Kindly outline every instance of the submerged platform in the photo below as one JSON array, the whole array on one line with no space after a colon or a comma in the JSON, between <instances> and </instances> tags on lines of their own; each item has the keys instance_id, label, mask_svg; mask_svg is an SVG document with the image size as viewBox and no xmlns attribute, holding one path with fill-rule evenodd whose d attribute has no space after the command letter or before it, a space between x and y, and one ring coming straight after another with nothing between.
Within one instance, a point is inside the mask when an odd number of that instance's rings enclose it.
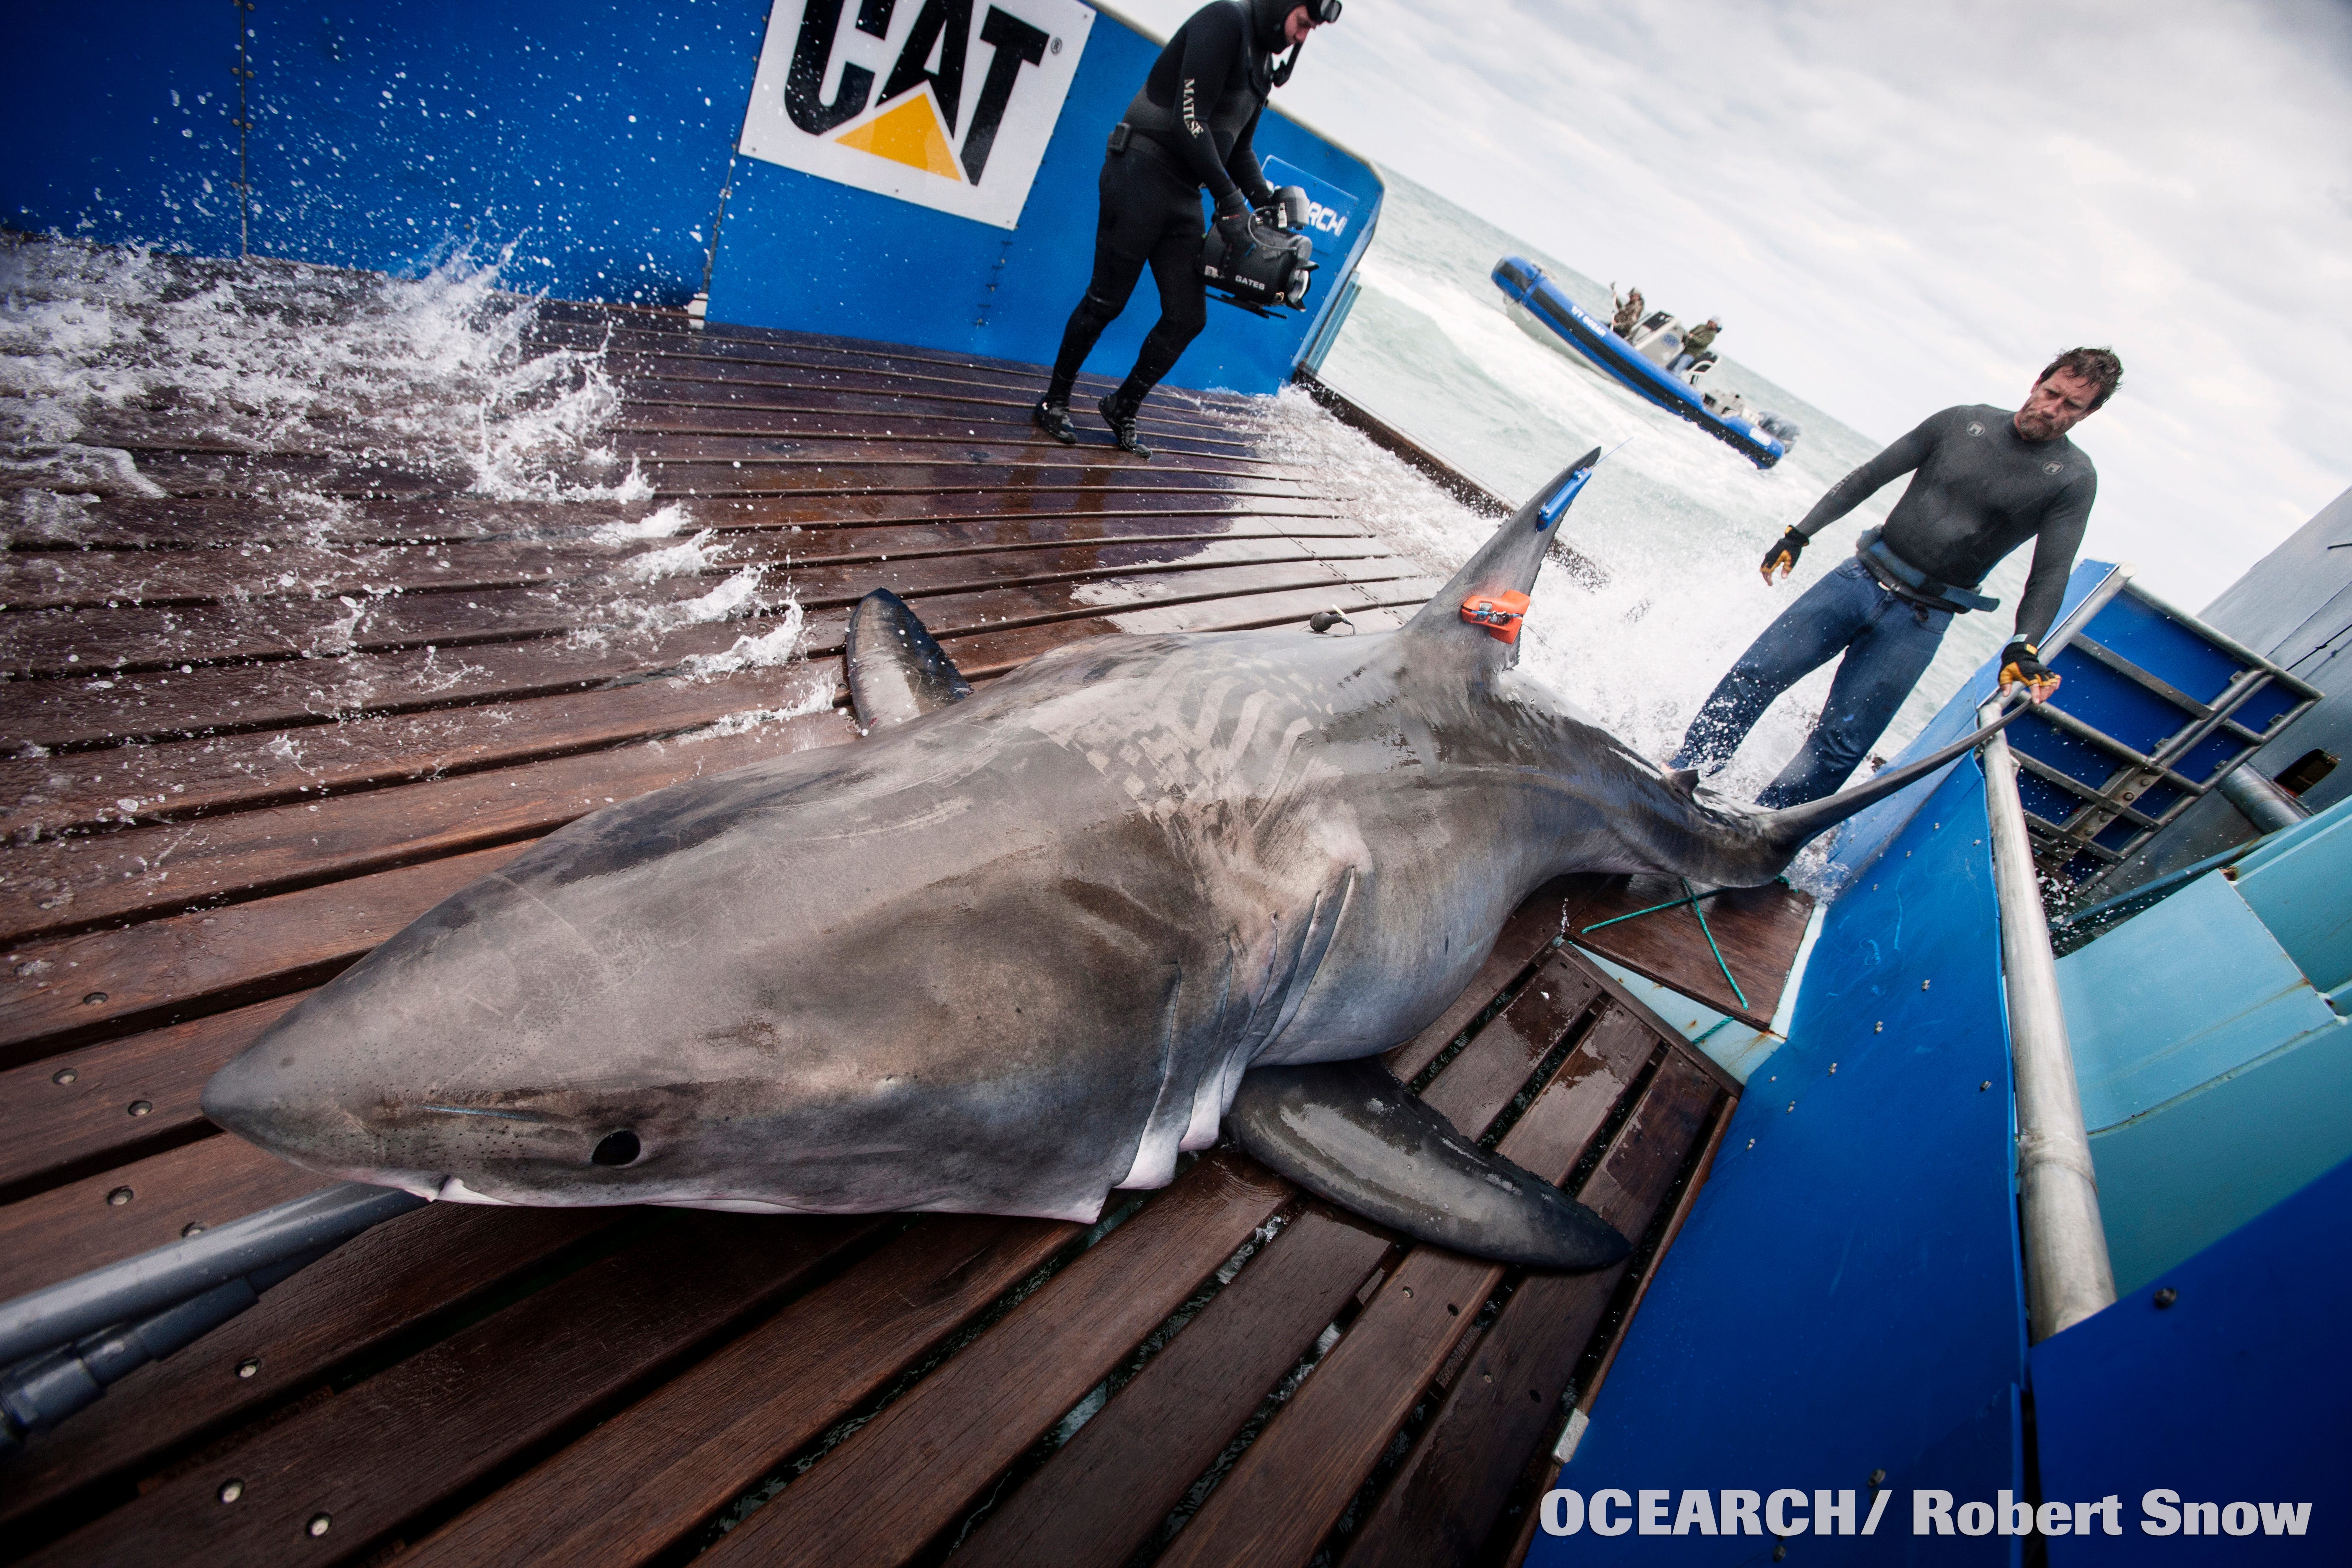
<instances>
[{"instance_id":1,"label":"submerged platform","mask_svg":"<svg viewBox=\"0 0 2352 1568\"><path fill-rule=\"evenodd\" d=\"M624 389L614 428L651 495L492 501L398 454L239 448L151 405L85 437L129 453L137 472L56 531L19 530L0 563L0 919L9 966L0 1016L0 1299L55 1281L322 1184L208 1125L196 1110L203 1080L276 1016L425 909L585 810L686 777L851 737L838 662L847 606L877 585L905 595L975 679L1086 636L1299 624L1336 605L1365 630L1398 624L1436 584L1370 533L1329 479L1265 452L1244 400L1171 394L1146 412L1149 464L1108 446L1055 447L1027 425L1035 368L829 339L691 330L675 315L549 305L534 331L600 353ZM363 1236L178 1356L136 1373L0 1474L0 1558L52 1563L627 1562L1287 1563L1498 1563L1524 1552L1531 1502L1570 1409L1591 1406L1623 1328L1705 1174L1738 1088L1562 939L1646 897L1639 883L1549 887L1522 908L1475 984L1392 1065L1458 1124L1571 1189L1640 1243L1629 1264L1587 1278L1528 1276L1399 1239L1314 1202L1225 1149L1092 1226L958 1215L788 1219L695 1213L431 1207ZM1804 910L1770 893L1709 907L1723 950L1767 1017ZM1577 939L1703 997L1716 962L1685 910Z\"/></svg>"}]
</instances>

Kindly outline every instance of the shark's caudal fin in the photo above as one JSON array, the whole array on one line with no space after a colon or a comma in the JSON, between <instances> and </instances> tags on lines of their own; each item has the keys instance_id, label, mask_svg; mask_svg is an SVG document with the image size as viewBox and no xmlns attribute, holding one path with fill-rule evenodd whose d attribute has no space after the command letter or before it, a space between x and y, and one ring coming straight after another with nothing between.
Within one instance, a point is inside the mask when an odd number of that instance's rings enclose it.
<instances>
[{"instance_id":1,"label":"shark's caudal fin","mask_svg":"<svg viewBox=\"0 0 2352 1568\"><path fill-rule=\"evenodd\" d=\"M1475 596L1526 595L1533 587L1548 549L1558 536L1556 525L1604 455L1597 447L1535 492L1420 611L1405 627L1406 635L1457 647L1465 655L1487 658L1496 665L1507 665L1517 658L1516 626L1511 639L1499 638L1482 625L1463 619L1464 602Z\"/></svg>"},{"instance_id":2,"label":"shark's caudal fin","mask_svg":"<svg viewBox=\"0 0 2352 1568\"><path fill-rule=\"evenodd\" d=\"M1790 858L1808 842L1830 827L1906 787L1975 749L2029 709L2032 705L2021 701L2000 718L1966 737L1916 761L1882 772L1864 784L1816 801L1764 814L1764 831L1767 842Z\"/></svg>"},{"instance_id":3,"label":"shark's caudal fin","mask_svg":"<svg viewBox=\"0 0 2352 1568\"><path fill-rule=\"evenodd\" d=\"M867 731L916 718L969 697L972 688L909 606L887 589L877 589L862 599L852 612L846 637L845 662L853 702L860 727Z\"/></svg>"}]
</instances>

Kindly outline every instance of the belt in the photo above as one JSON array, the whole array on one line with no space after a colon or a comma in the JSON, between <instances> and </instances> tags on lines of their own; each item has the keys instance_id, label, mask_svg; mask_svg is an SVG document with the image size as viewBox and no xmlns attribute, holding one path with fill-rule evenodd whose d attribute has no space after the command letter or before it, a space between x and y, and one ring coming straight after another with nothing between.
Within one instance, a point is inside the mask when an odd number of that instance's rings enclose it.
<instances>
[{"instance_id":1,"label":"belt","mask_svg":"<svg viewBox=\"0 0 2352 1568\"><path fill-rule=\"evenodd\" d=\"M1876 581L1899 596L1932 608L1957 612L1995 610L2000 600L1936 580L1901 559L1884 541L1882 529L1874 527L1864 531L1857 538L1856 554Z\"/></svg>"},{"instance_id":2,"label":"belt","mask_svg":"<svg viewBox=\"0 0 2352 1568\"><path fill-rule=\"evenodd\" d=\"M1108 150L1110 155L1117 156L1130 151L1140 151L1149 154L1166 170L1188 184L1198 188L1201 183L1196 175L1176 153L1126 121L1121 121L1110 133Z\"/></svg>"}]
</instances>

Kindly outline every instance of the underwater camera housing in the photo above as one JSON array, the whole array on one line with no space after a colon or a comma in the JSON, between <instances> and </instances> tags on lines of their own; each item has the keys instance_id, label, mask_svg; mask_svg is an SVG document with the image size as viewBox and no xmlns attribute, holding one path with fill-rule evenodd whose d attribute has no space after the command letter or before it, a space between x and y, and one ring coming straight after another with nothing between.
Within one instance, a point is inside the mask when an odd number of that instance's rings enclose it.
<instances>
[{"instance_id":1,"label":"underwater camera housing","mask_svg":"<svg viewBox=\"0 0 2352 1568\"><path fill-rule=\"evenodd\" d=\"M1278 188L1272 205L1253 215L1253 246L1245 256L1231 258L1223 237L1212 226L1204 239L1199 265L1206 288L1216 297L1258 315L1272 315L1276 307L1303 310L1314 269L1312 240L1305 234L1310 200L1303 187L1294 185Z\"/></svg>"}]
</instances>

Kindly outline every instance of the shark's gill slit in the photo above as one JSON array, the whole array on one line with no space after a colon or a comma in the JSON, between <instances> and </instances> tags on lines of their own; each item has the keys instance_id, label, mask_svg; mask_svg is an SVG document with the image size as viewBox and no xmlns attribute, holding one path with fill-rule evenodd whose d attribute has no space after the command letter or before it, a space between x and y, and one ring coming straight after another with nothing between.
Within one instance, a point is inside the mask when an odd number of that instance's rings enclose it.
<instances>
[{"instance_id":1,"label":"shark's gill slit","mask_svg":"<svg viewBox=\"0 0 2352 1568\"><path fill-rule=\"evenodd\" d=\"M634 1131L624 1129L609 1133L598 1142L591 1156L593 1163L603 1166L625 1166L637 1160L641 1151L640 1140Z\"/></svg>"}]
</instances>

